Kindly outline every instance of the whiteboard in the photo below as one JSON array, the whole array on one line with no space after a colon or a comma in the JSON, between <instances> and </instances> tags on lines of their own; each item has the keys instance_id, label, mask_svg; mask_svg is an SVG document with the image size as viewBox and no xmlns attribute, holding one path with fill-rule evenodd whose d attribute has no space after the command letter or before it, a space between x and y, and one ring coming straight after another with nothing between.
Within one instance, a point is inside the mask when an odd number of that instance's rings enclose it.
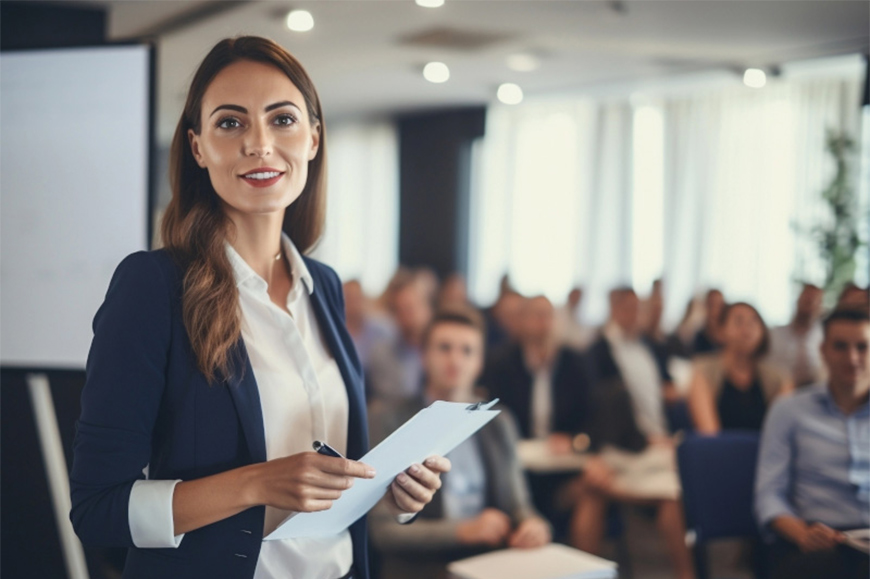
<instances>
[{"instance_id":1,"label":"whiteboard","mask_svg":"<svg viewBox=\"0 0 870 579\"><path fill-rule=\"evenodd\" d=\"M115 46L104 47L0 53L0 361L3 365L48 368L84 368L92 334L92 319L103 299L115 267L127 254L147 247L149 209L148 181L150 136L150 49L146 46Z\"/></svg>"}]
</instances>

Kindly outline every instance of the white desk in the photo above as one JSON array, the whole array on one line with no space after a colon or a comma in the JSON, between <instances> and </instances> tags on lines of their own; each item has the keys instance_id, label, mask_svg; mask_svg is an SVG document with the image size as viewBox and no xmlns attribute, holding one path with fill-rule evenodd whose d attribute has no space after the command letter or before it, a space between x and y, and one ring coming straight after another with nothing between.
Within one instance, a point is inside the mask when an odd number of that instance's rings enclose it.
<instances>
[{"instance_id":1,"label":"white desk","mask_svg":"<svg viewBox=\"0 0 870 579\"><path fill-rule=\"evenodd\" d=\"M563 454L556 454L552 452L546 439L525 439L518 443L517 450L520 462L524 469L534 473L543 474L550 474L578 472L582 470L587 459L586 455L573 453Z\"/></svg>"}]
</instances>

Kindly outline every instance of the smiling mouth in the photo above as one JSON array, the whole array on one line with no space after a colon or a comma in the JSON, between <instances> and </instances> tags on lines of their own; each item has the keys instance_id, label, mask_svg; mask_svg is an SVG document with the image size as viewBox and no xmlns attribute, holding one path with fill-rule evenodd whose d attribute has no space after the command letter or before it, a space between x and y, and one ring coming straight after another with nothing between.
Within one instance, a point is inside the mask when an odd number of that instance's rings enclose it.
<instances>
[{"instance_id":1,"label":"smiling mouth","mask_svg":"<svg viewBox=\"0 0 870 579\"><path fill-rule=\"evenodd\" d=\"M247 174L240 176L246 179L258 180L263 181L275 178L283 174L282 172L274 171L266 171L264 172L255 172Z\"/></svg>"}]
</instances>

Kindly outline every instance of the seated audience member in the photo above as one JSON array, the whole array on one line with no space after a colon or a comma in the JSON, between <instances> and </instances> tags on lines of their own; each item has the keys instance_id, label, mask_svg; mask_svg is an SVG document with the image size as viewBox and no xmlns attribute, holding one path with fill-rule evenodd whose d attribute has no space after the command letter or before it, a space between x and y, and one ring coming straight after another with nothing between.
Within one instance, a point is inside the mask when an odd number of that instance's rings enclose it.
<instances>
[{"instance_id":1,"label":"seated audience member","mask_svg":"<svg viewBox=\"0 0 870 579\"><path fill-rule=\"evenodd\" d=\"M678 356L684 359L690 359L693 353L694 339L700 328L705 324L706 316L703 301L697 297L692 297L687 304L684 313L683 317L668 340L669 351L672 356Z\"/></svg>"},{"instance_id":2,"label":"seated audience member","mask_svg":"<svg viewBox=\"0 0 870 579\"><path fill-rule=\"evenodd\" d=\"M844 308L857 307L861 308L870 307L870 288L862 288L854 283L849 282L842 290L838 298L837 304L837 308Z\"/></svg>"},{"instance_id":3,"label":"seated audience member","mask_svg":"<svg viewBox=\"0 0 870 579\"><path fill-rule=\"evenodd\" d=\"M618 378L630 393L637 425L646 437L661 437L668 435L668 427L665 415L665 399L676 399L677 395L667 370L667 360L663 349L658 347L642 334L640 324L640 301L632 288L624 287L610 291L610 317L603 329L599 338L588 351L597 379L604 380Z\"/></svg>"},{"instance_id":4,"label":"seated audience member","mask_svg":"<svg viewBox=\"0 0 870 579\"><path fill-rule=\"evenodd\" d=\"M414 522L405 526L396 525L391 514L385 511L374 511L370 517L372 542L382 555L382 579L421 579L446 577L446 565L454 560L495 548L530 548L544 545L552 540L549 524L539 516L531 505L524 476L516 454L517 433L515 424L509 411L503 408L501 414L472 437L448 454L453 468L442 476L442 488ZM369 416L372 445L376 444L424 407L436 400L473 403L479 400L472 391L483 364L484 332L482 318L471 308L444 310L435 315L423 338L423 356L426 380L423 395L382 408Z\"/></svg>"},{"instance_id":5,"label":"seated audience member","mask_svg":"<svg viewBox=\"0 0 870 579\"><path fill-rule=\"evenodd\" d=\"M718 350L720 346L720 337L718 333L719 320L721 316L721 312L725 305L724 297L721 291L717 289L712 289L707 292L705 299L705 323L701 330L695 335L692 346L692 354L697 355Z\"/></svg>"},{"instance_id":6,"label":"seated audience member","mask_svg":"<svg viewBox=\"0 0 870 579\"><path fill-rule=\"evenodd\" d=\"M866 308L836 310L825 319L821 353L828 372L827 383L806 389L775 404L766 419L762 433L755 490L755 509L758 521L765 533L772 531L774 543L771 549L773 579L866 579L870 574L868 556L844 544L842 531L870 528L870 408L867 403L870 385L870 317Z\"/></svg>"},{"instance_id":7,"label":"seated audience member","mask_svg":"<svg viewBox=\"0 0 870 579\"><path fill-rule=\"evenodd\" d=\"M496 348L513 344L519 340L521 312L525 298L518 293L510 289L506 289L499 296L496 302L484 312L487 325L487 348L490 353Z\"/></svg>"},{"instance_id":8,"label":"seated audience member","mask_svg":"<svg viewBox=\"0 0 870 579\"><path fill-rule=\"evenodd\" d=\"M577 351L585 351L594 340L597 333L595 329L580 323L580 313L583 295L583 289L575 286L569 293L565 306L557 311L556 323L561 342L565 345Z\"/></svg>"},{"instance_id":9,"label":"seated audience member","mask_svg":"<svg viewBox=\"0 0 870 579\"><path fill-rule=\"evenodd\" d=\"M419 394L422 383L422 366L420 345L423 333L432 316L431 287L429 276L406 270L400 270L391 282L386 294L389 311L393 317L397 330L397 334L394 339L376 344L370 349L367 382L370 401L382 399L414 397Z\"/></svg>"},{"instance_id":10,"label":"seated audience member","mask_svg":"<svg viewBox=\"0 0 870 579\"><path fill-rule=\"evenodd\" d=\"M467 287L465 280L461 274L454 272L446 277L443 282L438 293L437 304L437 310L454 307L466 307L470 305L468 300Z\"/></svg>"},{"instance_id":11,"label":"seated audience member","mask_svg":"<svg viewBox=\"0 0 870 579\"><path fill-rule=\"evenodd\" d=\"M768 348L768 331L760 315L754 307L746 303L740 302L728 306L722 311L721 330L723 349L718 352L696 357L688 398L690 414L696 430L703 434L715 434L723 429L760 430L766 411L774 399L793 390L793 383L783 371L763 360Z\"/></svg>"},{"instance_id":12,"label":"seated audience member","mask_svg":"<svg viewBox=\"0 0 870 579\"><path fill-rule=\"evenodd\" d=\"M587 431L588 409L587 398L591 384L590 369L584 356L558 344L554 326L554 309L547 297L539 296L525 300L519 318L519 343L513 344L490 358L482 383L493 397L498 397L515 415L522 438L550 438L557 447L570 449L573 435Z\"/></svg>"},{"instance_id":13,"label":"seated audience member","mask_svg":"<svg viewBox=\"0 0 870 579\"><path fill-rule=\"evenodd\" d=\"M367 303L367 299L358 280L351 280L343 284L343 289L345 304L346 324L364 369L368 369L368 362L371 350L376 344L390 341L394 335L394 329L389 319L380 319L371 312Z\"/></svg>"},{"instance_id":14,"label":"seated audience member","mask_svg":"<svg viewBox=\"0 0 870 579\"><path fill-rule=\"evenodd\" d=\"M770 350L768 361L790 372L793 381L798 387L820 382L824 376L819 349L822 341L822 331L819 319L822 309L823 290L811 284L804 284L798 299L794 316L790 324L772 329L770 333Z\"/></svg>"},{"instance_id":15,"label":"seated audience member","mask_svg":"<svg viewBox=\"0 0 870 579\"><path fill-rule=\"evenodd\" d=\"M667 336L661 328L661 324L664 306L663 283L661 279L656 279L652 285L652 290L648 298L641 303L640 314L640 326L642 335L652 343L665 344L667 340Z\"/></svg>"},{"instance_id":16,"label":"seated audience member","mask_svg":"<svg viewBox=\"0 0 870 579\"><path fill-rule=\"evenodd\" d=\"M611 317L602 332L602 337L588 350L598 378L595 391L623 389L631 402L618 410L606 411L597 404L601 394L596 392L592 411L596 416L596 423L622 421L640 435L640 441L626 446L623 435L608 444L615 437L599 436L605 429L593 425L593 439L604 445L601 452L589 457L576 489L578 497L571 525L571 541L574 547L596 554L600 549L607 510L611 501L651 505L656 507L658 528L663 535L677 577L682 579L694 576L685 541L685 528L679 499L680 495L673 444L668 435L664 410L664 380L668 378L650 346L641 338L638 317L639 301L633 289L621 288L610 293Z\"/></svg>"}]
</instances>

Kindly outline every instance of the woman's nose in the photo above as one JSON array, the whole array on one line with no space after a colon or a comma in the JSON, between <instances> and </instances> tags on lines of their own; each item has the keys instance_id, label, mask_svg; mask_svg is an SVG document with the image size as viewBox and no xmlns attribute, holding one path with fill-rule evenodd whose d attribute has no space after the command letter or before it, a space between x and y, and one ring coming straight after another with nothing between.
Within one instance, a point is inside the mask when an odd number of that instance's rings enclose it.
<instances>
[{"instance_id":1,"label":"woman's nose","mask_svg":"<svg viewBox=\"0 0 870 579\"><path fill-rule=\"evenodd\" d=\"M259 123L255 123L247 133L244 142L244 155L249 156L264 157L271 154L272 144L269 132L266 127Z\"/></svg>"}]
</instances>

